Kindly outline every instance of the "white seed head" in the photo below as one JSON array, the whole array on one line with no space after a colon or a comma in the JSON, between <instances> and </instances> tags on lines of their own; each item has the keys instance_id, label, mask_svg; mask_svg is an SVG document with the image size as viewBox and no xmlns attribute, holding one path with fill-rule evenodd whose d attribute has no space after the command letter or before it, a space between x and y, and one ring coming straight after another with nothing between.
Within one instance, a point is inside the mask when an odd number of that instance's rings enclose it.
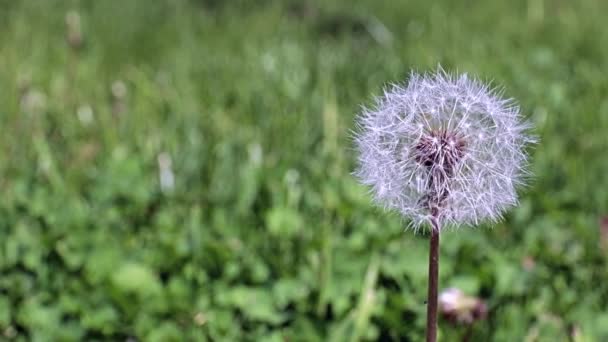
<instances>
[{"instance_id":1,"label":"white seed head","mask_svg":"<svg viewBox=\"0 0 608 342\"><path fill-rule=\"evenodd\" d=\"M527 156L524 147L535 140L526 133L530 127L529 123L522 121L518 107L513 100L502 98L500 92L465 74L452 75L440 70L432 74L412 74L405 85L394 85L384 91L384 95L378 98L374 108L364 109L357 119L358 129L355 139L359 154L356 175L363 184L370 186L375 200L386 208L396 210L411 221L412 227L417 228L434 220L442 226L451 225L475 225L484 220L498 221L505 210L517 203L516 187L524 182L527 175Z\"/></svg>"}]
</instances>

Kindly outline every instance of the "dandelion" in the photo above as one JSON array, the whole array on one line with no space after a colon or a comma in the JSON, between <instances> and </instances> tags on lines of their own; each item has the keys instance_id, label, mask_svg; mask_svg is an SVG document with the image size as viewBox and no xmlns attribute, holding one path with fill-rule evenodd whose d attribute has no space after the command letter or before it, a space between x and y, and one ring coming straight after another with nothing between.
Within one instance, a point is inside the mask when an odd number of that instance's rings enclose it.
<instances>
[{"instance_id":1,"label":"dandelion","mask_svg":"<svg viewBox=\"0 0 608 342\"><path fill-rule=\"evenodd\" d=\"M110 88L111 92L112 104L112 112L114 116L118 117L126 111L126 99L128 94L128 90L126 85L122 80L117 80L112 83Z\"/></svg>"},{"instance_id":2,"label":"dandelion","mask_svg":"<svg viewBox=\"0 0 608 342\"><path fill-rule=\"evenodd\" d=\"M44 92L40 91L36 89L27 89L22 95L20 100L20 104L22 111L28 114L34 115L38 115L42 114L46 111L47 107L47 97Z\"/></svg>"},{"instance_id":3,"label":"dandelion","mask_svg":"<svg viewBox=\"0 0 608 342\"><path fill-rule=\"evenodd\" d=\"M79 13L74 10L68 11L65 17L65 21L67 29L66 35L66 39L69 45L72 49L77 50L81 48L83 44L83 36L81 26L81 18Z\"/></svg>"},{"instance_id":4,"label":"dandelion","mask_svg":"<svg viewBox=\"0 0 608 342\"><path fill-rule=\"evenodd\" d=\"M439 295L439 305L441 313L445 318L454 323L470 325L476 321L484 319L487 315L487 304L482 299L465 295L459 288L448 288Z\"/></svg>"},{"instance_id":5,"label":"dandelion","mask_svg":"<svg viewBox=\"0 0 608 342\"><path fill-rule=\"evenodd\" d=\"M77 116L79 120L83 125L87 126L91 124L93 122L94 118L94 113L92 107L89 105L83 105L77 108Z\"/></svg>"},{"instance_id":6,"label":"dandelion","mask_svg":"<svg viewBox=\"0 0 608 342\"><path fill-rule=\"evenodd\" d=\"M521 121L518 106L509 99L504 99L486 85L465 75L455 76L440 71L429 75L412 74L406 86L397 85L386 91L374 109L365 109L358 121L360 131L356 139L359 155L359 167L356 174L363 183L371 187L375 200L388 208L396 210L411 220L411 225L417 228L435 221L439 226L454 225L474 225L485 220L498 221L505 210L517 203L516 188L525 178L526 154L523 147L532 140L526 133L530 125Z\"/></svg>"},{"instance_id":7,"label":"dandelion","mask_svg":"<svg viewBox=\"0 0 608 342\"><path fill-rule=\"evenodd\" d=\"M355 139L359 155L356 175L362 183L370 187L375 201L388 209L396 210L410 221L412 228L430 227L431 239L429 274L429 304L427 328L427 340L434 340L436 325L438 254L439 234L442 227L478 224L483 221L497 222L506 210L517 203L516 187L525 183L528 174L526 170L527 162L526 145L534 141L527 133L531 125L521 120L519 108L511 99L502 98L502 93L465 74L452 76L441 69L433 74L412 74L407 84L393 86L377 99L375 107L364 110L358 118L358 131Z\"/></svg>"}]
</instances>

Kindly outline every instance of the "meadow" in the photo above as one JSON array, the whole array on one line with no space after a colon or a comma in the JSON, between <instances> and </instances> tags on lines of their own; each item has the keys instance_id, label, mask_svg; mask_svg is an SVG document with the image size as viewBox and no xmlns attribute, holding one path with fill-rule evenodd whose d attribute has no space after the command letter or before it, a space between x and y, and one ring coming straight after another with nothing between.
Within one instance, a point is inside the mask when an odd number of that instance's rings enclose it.
<instances>
[{"instance_id":1,"label":"meadow","mask_svg":"<svg viewBox=\"0 0 608 342\"><path fill-rule=\"evenodd\" d=\"M469 325L439 320L439 341L608 341L608 55L607 2L598 0L433 1L350 1L190 0L156 1L0 0L0 341L420 341L424 337L428 236L405 230L408 221L374 206L368 192L352 175L356 157L352 139L355 115L390 83L405 81L411 70L424 71L437 68L470 73L504 88L504 95L517 99L540 141L530 152L534 177L520 192L520 203L500 224L442 232L440 289L456 288L487 303L487 316Z\"/></svg>"}]
</instances>

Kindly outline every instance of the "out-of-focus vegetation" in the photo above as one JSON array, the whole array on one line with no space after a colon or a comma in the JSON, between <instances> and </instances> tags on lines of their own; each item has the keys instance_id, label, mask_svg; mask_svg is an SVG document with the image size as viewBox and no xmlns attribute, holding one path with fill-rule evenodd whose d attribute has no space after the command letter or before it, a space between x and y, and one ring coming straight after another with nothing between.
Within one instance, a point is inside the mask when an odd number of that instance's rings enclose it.
<instances>
[{"instance_id":1,"label":"out-of-focus vegetation","mask_svg":"<svg viewBox=\"0 0 608 342\"><path fill-rule=\"evenodd\" d=\"M608 211L608 32L605 25L608 1L344 1L68 1L0 0L0 339L23 341L124 340L159 341L266 341L421 340L424 332L427 261L427 237L403 231L407 222L372 206L367 191L352 178L354 154L350 137L355 113L388 83L405 80L410 69L422 71L436 67L472 73L506 86L506 94L519 100L527 116L535 123L541 142L533 152L534 181L522 192L521 205L494 227L445 232L442 236L440 287L456 287L487 302L489 315L469 328L440 321L440 339L453 342L468 334L476 341L608 341L608 222L602 235L600 220Z\"/></svg>"}]
</instances>

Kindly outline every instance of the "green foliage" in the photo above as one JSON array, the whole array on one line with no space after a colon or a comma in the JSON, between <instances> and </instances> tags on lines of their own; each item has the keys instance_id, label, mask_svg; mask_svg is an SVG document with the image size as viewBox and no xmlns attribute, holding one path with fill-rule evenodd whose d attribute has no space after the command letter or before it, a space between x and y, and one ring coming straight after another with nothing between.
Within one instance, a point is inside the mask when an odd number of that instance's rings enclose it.
<instances>
[{"instance_id":1,"label":"green foliage","mask_svg":"<svg viewBox=\"0 0 608 342\"><path fill-rule=\"evenodd\" d=\"M350 176L354 158L350 134L355 113L388 83L403 80L411 69L424 70L441 63L446 69L470 72L505 85L507 94L519 99L542 141L533 152L534 181L522 193L521 204L497 227L445 232L442 236L440 282L443 288L454 286L488 301L489 317L473 326L472 340L519 341L595 341L608 339L608 232L602 239L597 221L608 212L607 171L608 89L608 43L603 24L608 7L604 1L443 1L431 4L424 1L229 1L0 1L0 297L0 340L25 341L121 340L164 341L278 341L421 340L424 332L428 240L422 235L404 231L405 221L372 206L367 192ZM71 9L80 14L83 45L67 44L65 16ZM459 340L468 329L440 321L441 340ZM174 185L160 183L160 169L174 175Z\"/></svg>"}]
</instances>

